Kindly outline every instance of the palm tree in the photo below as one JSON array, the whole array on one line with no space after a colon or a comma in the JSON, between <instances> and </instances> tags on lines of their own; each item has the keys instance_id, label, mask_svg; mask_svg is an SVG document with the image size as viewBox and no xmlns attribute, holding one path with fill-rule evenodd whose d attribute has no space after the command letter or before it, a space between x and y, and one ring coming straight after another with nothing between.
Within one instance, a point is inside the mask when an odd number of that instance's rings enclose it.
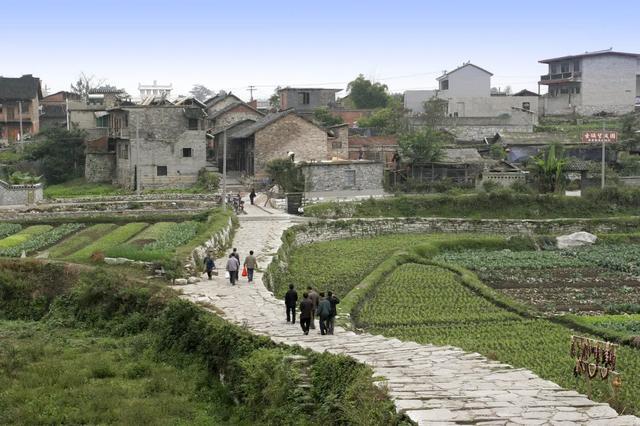
<instances>
[{"instance_id":1,"label":"palm tree","mask_svg":"<svg viewBox=\"0 0 640 426\"><path fill-rule=\"evenodd\" d=\"M542 155L533 159L534 172L538 180L539 187L541 192L558 192L563 188L565 181L565 174L566 160L561 146L557 143L553 143L547 147Z\"/></svg>"}]
</instances>

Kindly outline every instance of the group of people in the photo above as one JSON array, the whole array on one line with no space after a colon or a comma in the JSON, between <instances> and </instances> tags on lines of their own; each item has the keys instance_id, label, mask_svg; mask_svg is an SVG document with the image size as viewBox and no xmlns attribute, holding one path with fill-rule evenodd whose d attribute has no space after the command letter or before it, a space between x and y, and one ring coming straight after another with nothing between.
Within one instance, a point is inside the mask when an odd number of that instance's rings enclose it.
<instances>
[{"instance_id":1,"label":"group of people","mask_svg":"<svg viewBox=\"0 0 640 426\"><path fill-rule=\"evenodd\" d=\"M340 302L339 298L330 291L326 294L323 292L318 292L310 286L307 287L307 291L303 293L303 297L298 306L298 295L293 284L289 284L289 289L285 295L286 317L288 323L295 324L296 314L296 308L299 308L300 313L299 318L301 327L304 334L308 335L310 329L315 329L315 318L318 316L320 332L321 335L334 334L335 318L337 314L337 306Z\"/></svg>"},{"instance_id":2,"label":"group of people","mask_svg":"<svg viewBox=\"0 0 640 426\"><path fill-rule=\"evenodd\" d=\"M226 269L231 285L235 285L238 282L241 269L240 266L241 265L240 258L237 248L233 248L232 252L229 256L226 265ZM253 283L254 272L258 265L253 249L251 250L248 256L245 257L243 265L243 269L246 269L246 275L249 283ZM215 263L211 253L208 253L203 262L205 271L207 274L209 280L211 280L214 269L216 269ZM245 275L243 271L243 276Z\"/></svg>"}]
</instances>

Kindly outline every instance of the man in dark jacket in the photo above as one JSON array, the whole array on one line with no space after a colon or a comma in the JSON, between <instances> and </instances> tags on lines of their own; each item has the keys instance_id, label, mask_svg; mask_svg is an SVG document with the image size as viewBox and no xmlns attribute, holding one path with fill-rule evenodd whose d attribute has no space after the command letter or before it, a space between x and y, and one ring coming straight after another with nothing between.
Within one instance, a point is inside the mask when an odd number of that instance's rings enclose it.
<instances>
[{"instance_id":1,"label":"man in dark jacket","mask_svg":"<svg viewBox=\"0 0 640 426\"><path fill-rule=\"evenodd\" d=\"M328 293L328 299L330 303L331 307L331 314L328 323L328 334L333 335L334 333L335 318L337 315L337 306L335 306L341 302L338 297L334 295L330 290Z\"/></svg>"},{"instance_id":2,"label":"man in dark jacket","mask_svg":"<svg viewBox=\"0 0 640 426\"><path fill-rule=\"evenodd\" d=\"M305 335L309 335L309 329L311 320L311 316L313 311L313 302L309 298L308 292L303 294L303 299L301 302L299 307L300 311L300 323L303 331Z\"/></svg>"},{"instance_id":3,"label":"man in dark jacket","mask_svg":"<svg viewBox=\"0 0 640 426\"><path fill-rule=\"evenodd\" d=\"M298 295L294 288L294 284L290 284L289 289L285 295L285 301L287 322L290 323L295 324L296 308L297 301L298 299Z\"/></svg>"},{"instance_id":4,"label":"man in dark jacket","mask_svg":"<svg viewBox=\"0 0 640 426\"><path fill-rule=\"evenodd\" d=\"M320 300L318 304L317 311L317 315L319 318L320 332L321 336L327 334L328 328L328 322L331 315L331 305L329 301L325 296L324 292L319 293Z\"/></svg>"}]
</instances>

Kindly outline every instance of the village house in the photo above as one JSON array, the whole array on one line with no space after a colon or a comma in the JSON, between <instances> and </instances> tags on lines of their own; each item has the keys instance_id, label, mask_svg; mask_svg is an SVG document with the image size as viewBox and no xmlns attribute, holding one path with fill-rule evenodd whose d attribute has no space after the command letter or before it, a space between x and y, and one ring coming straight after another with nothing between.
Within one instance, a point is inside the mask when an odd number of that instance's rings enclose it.
<instances>
[{"instance_id":1,"label":"village house","mask_svg":"<svg viewBox=\"0 0 640 426\"><path fill-rule=\"evenodd\" d=\"M336 99L336 94L343 89L309 88L298 88L286 87L279 90L278 93L280 100L280 109L285 110L293 108L299 115L310 116L313 112L319 108L329 108L335 105Z\"/></svg>"},{"instance_id":2,"label":"village house","mask_svg":"<svg viewBox=\"0 0 640 426\"><path fill-rule=\"evenodd\" d=\"M85 174L88 180L107 179L107 170L112 170L111 180L114 184L131 189L186 188L196 183L198 172L206 166L205 112L197 106L167 105L130 105L117 107L107 110L108 138L106 144L104 139L88 143L87 157Z\"/></svg>"},{"instance_id":3,"label":"village house","mask_svg":"<svg viewBox=\"0 0 640 426\"><path fill-rule=\"evenodd\" d=\"M87 141L96 139L108 136L108 110L124 103L128 103L128 96L124 91L117 89L103 88L92 90L88 95L87 99L69 101L68 105L70 129L79 129L85 132Z\"/></svg>"},{"instance_id":4,"label":"village house","mask_svg":"<svg viewBox=\"0 0 640 426\"><path fill-rule=\"evenodd\" d=\"M81 100L81 96L75 93L66 91L61 91L45 96L41 101L40 130L51 128L66 128L68 123L68 108L69 102L76 102Z\"/></svg>"},{"instance_id":5,"label":"village house","mask_svg":"<svg viewBox=\"0 0 640 426\"><path fill-rule=\"evenodd\" d=\"M215 131L213 147L215 159L222 172L224 135L227 139L227 171L263 178L266 176L266 167L268 162L274 159L287 158L293 153L295 161L305 161L324 160L328 159L329 153L330 136L327 130L316 125L297 114L293 109L268 114L256 121L250 120L245 120L234 123L226 128ZM339 140L344 141L344 135Z\"/></svg>"},{"instance_id":6,"label":"village house","mask_svg":"<svg viewBox=\"0 0 640 426\"><path fill-rule=\"evenodd\" d=\"M22 140L30 136L38 133L40 129L40 102L42 98L41 83L39 79L29 74L18 78L0 77L0 144L6 144Z\"/></svg>"},{"instance_id":7,"label":"village house","mask_svg":"<svg viewBox=\"0 0 640 426\"><path fill-rule=\"evenodd\" d=\"M548 65L548 73L540 77L539 86L544 85L548 87L548 93L542 97L542 108L545 115L558 115L569 114L590 115L601 113L623 114L633 111L635 107L640 107L640 54L633 53L617 52L611 49L541 60L539 62Z\"/></svg>"},{"instance_id":8,"label":"village house","mask_svg":"<svg viewBox=\"0 0 640 426\"><path fill-rule=\"evenodd\" d=\"M468 62L451 71L445 73L436 79L438 83L438 89L430 90L413 90L405 91L404 104L405 108L415 114L424 113L424 103L431 99L441 99L447 101L445 105L445 115L451 117L490 118L501 117L505 119L512 115L518 115L518 111L530 112L527 116L530 123L536 124L538 111L538 96L534 94L527 96L523 96L527 92L522 92L517 96L506 96L496 93L491 94L491 78L493 74L485 69Z\"/></svg>"},{"instance_id":9,"label":"village house","mask_svg":"<svg viewBox=\"0 0 640 426\"><path fill-rule=\"evenodd\" d=\"M159 97L170 98L172 89L172 84L163 85L158 83L155 79L152 84L138 84L138 88L141 101L149 97Z\"/></svg>"}]
</instances>

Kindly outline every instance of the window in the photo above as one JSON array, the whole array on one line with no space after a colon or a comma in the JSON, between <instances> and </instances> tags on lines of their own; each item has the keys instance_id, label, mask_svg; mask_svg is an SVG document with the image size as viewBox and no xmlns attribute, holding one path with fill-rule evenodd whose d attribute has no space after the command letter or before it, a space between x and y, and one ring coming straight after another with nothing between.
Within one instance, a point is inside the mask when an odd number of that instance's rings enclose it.
<instances>
[{"instance_id":1,"label":"window","mask_svg":"<svg viewBox=\"0 0 640 426\"><path fill-rule=\"evenodd\" d=\"M550 65L550 74L554 74L558 72L558 64L554 63Z\"/></svg>"},{"instance_id":2,"label":"window","mask_svg":"<svg viewBox=\"0 0 640 426\"><path fill-rule=\"evenodd\" d=\"M569 72L569 63L562 63L561 66L561 73L565 73Z\"/></svg>"},{"instance_id":3,"label":"window","mask_svg":"<svg viewBox=\"0 0 640 426\"><path fill-rule=\"evenodd\" d=\"M157 166L157 176L167 176L167 166Z\"/></svg>"},{"instance_id":4,"label":"window","mask_svg":"<svg viewBox=\"0 0 640 426\"><path fill-rule=\"evenodd\" d=\"M449 82L448 80L444 80L440 82L440 90L448 90L449 88Z\"/></svg>"},{"instance_id":5,"label":"window","mask_svg":"<svg viewBox=\"0 0 640 426\"><path fill-rule=\"evenodd\" d=\"M198 119L193 118L189 118L188 123L188 129L191 130L198 130Z\"/></svg>"},{"instance_id":6,"label":"window","mask_svg":"<svg viewBox=\"0 0 640 426\"><path fill-rule=\"evenodd\" d=\"M573 71L575 72L579 72L580 70L580 61L578 60L574 62L573 67Z\"/></svg>"},{"instance_id":7,"label":"window","mask_svg":"<svg viewBox=\"0 0 640 426\"><path fill-rule=\"evenodd\" d=\"M185 157L192 157L192 148L183 148L182 151L182 156Z\"/></svg>"},{"instance_id":8,"label":"window","mask_svg":"<svg viewBox=\"0 0 640 426\"><path fill-rule=\"evenodd\" d=\"M300 104L306 105L310 104L310 93L308 92L300 92L299 94L299 98Z\"/></svg>"},{"instance_id":9,"label":"window","mask_svg":"<svg viewBox=\"0 0 640 426\"><path fill-rule=\"evenodd\" d=\"M23 101L21 107L20 107L23 115L29 113L30 104L31 103L27 101Z\"/></svg>"},{"instance_id":10,"label":"window","mask_svg":"<svg viewBox=\"0 0 640 426\"><path fill-rule=\"evenodd\" d=\"M96 127L99 128L107 128L108 126L108 115L104 115L106 116L98 117L96 119Z\"/></svg>"},{"instance_id":11,"label":"window","mask_svg":"<svg viewBox=\"0 0 640 426\"><path fill-rule=\"evenodd\" d=\"M107 143L107 151L110 152L114 152L116 148L116 145L115 140L114 140L110 138Z\"/></svg>"},{"instance_id":12,"label":"window","mask_svg":"<svg viewBox=\"0 0 640 426\"><path fill-rule=\"evenodd\" d=\"M525 110L529 111L530 109L530 102L523 102L522 105L522 109Z\"/></svg>"},{"instance_id":13,"label":"window","mask_svg":"<svg viewBox=\"0 0 640 426\"><path fill-rule=\"evenodd\" d=\"M120 143L119 147L119 151L118 156L120 159L127 159L129 158L128 151L128 144L126 143Z\"/></svg>"},{"instance_id":14,"label":"window","mask_svg":"<svg viewBox=\"0 0 640 426\"><path fill-rule=\"evenodd\" d=\"M345 182L344 180L345 187L350 188L354 187L356 183L356 171L354 170L345 170L344 176L345 180Z\"/></svg>"},{"instance_id":15,"label":"window","mask_svg":"<svg viewBox=\"0 0 640 426\"><path fill-rule=\"evenodd\" d=\"M7 118L8 120L12 120L15 119L15 108L11 106L7 108L7 114L6 112Z\"/></svg>"},{"instance_id":16,"label":"window","mask_svg":"<svg viewBox=\"0 0 640 426\"><path fill-rule=\"evenodd\" d=\"M569 92L569 88L565 87L564 87L560 89L560 94L568 94Z\"/></svg>"}]
</instances>

